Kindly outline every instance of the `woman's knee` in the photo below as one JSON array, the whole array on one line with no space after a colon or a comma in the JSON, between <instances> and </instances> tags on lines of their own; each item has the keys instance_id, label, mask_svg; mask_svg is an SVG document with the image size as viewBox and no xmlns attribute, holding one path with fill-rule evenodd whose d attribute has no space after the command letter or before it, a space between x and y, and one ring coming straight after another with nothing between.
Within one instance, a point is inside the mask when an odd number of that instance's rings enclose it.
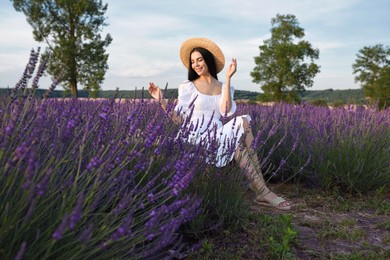
<instances>
[{"instance_id":1,"label":"woman's knee","mask_svg":"<svg viewBox=\"0 0 390 260\"><path fill-rule=\"evenodd\" d=\"M243 125L244 129L248 129L251 128L249 121L248 122L247 118L242 118L243 121Z\"/></svg>"}]
</instances>

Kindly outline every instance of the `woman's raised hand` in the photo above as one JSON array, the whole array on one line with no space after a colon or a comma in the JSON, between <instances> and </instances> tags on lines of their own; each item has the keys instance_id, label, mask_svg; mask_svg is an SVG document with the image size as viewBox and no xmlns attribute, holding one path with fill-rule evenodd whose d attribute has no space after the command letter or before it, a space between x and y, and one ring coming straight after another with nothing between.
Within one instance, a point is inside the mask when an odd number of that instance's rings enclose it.
<instances>
[{"instance_id":1,"label":"woman's raised hand","mask_svg":"<svg viewBox=\"0 0 390 260\"><path fill-rule=\"evenodd\" d=\"M227 68L226 76L229 78L231 78L237 70L237 61L234 57L232 60L232 61Z\"/></svg>"},{"instance_id":2,"label":"woman's raised hand","mask_svg":"<svg viewBox=\"0 0 390 260\"><path fill-rule=\"evenodd\" d=\"M158 86L154 85L154 83L152 82L149 83L148 91L152 97L156 99L157 100L161 100L163 98L163 94L161 90Z\"/></svg>"}]
</instances>

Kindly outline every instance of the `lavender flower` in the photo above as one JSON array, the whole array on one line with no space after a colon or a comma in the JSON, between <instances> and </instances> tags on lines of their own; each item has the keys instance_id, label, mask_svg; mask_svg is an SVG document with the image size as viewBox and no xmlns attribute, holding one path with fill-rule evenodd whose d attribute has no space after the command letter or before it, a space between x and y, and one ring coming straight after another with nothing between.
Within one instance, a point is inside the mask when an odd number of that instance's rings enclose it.
<instances>
[{"instance_id":1,"label":"lavender flower","mask_svg":"<svg viewBox=\"0 0 390 260\"><path fill-rule=\"evenodd\" d=\"M60 82L61 82L59 78L55 78L52 83L48 89L44 94L43 96L44 98L48 98Z\"/></svg>"},{"instance_id":2,"label":"lavender flower","mask_svg":"<svg viewBox=\"0 0 390 260\"><path fill-rule=\"evenodd\" d=\"M66 129L65 127L64 133L62 137L62 138L64 141L68 140L71 136L76 125L76 123L74 119L70 119L66 124Z\"/></svg>"},{"instance_id":3,"label":"lavender flower","mask_svg":"<svg viewBox=\"0 0 390 260\"><path fill-rule=\"evenodd\" d=\"M129 213L118 228L111 236L110 240L116 241L123 237L127 235L131 232L131 226L133 222L133 211L130 211Z\"/></svg>"},{"instance_id":4,"label":"lavender flower","mask_svg":"<svg viewBox=\"0 0 390 260\"><path fill-rule=\"evenodd\" d=\"M15 255L15 260L19 260L23 259L23 256L25 252L27 244L25 241L23 241L16 256Z\"/></svg>"},{"instance_id":5,"label":"lavender flower","mask_svg":"<svg viewBox=\"0 0 390 260\"><path fill-rule=\"evenodd\" d=\"M153 193L149 193L147 196L148 199L150 203L153 203L155 198L155 197Z\"/></svg>"},{"instance_id":6,"label":"lavender flower","mask_svg":"<svg viewBox=\"0 0 390 260\"><path fill-rule=\"evenodd\" d=\"M90 172L94 171L92 170L99 167L102 163L102 162L99 157L100 156L96 156L92 157L90 161L86 167L86 169Z\"/></svg>"},{"instance_id":7,"label":"lavender flower","mask_svg":"<svg viewBox=\"0 0 390 260\"><path fill-rule=\"evenodd\" d=\"M11 103L12 108L11 117L7 125L4 129L4 134L9 137L11 136L15 126L18 118L19 118L20 112L19 104L16 100L12 105Z\"/></svg>"},{"instance_id":8,"label":"lavender flower","mask_svg":"<svg viewBox=\"0 0 390 260\"><path fill-rule=\"evenodd\" d=\"M292 151L295 151L298 145L299 138L297 137L296 136L294 143L292 147Z\"/></svg>"},{"instance_id":9,"label":"lavender flower","mask_svg":"<svg viewBox=\"0 0 390 260\"><path fill-rule=\"evenodd\" d=\"M70 230L73 230L76 224L81 220L83 207L84 198L84 194L80 194L78 198L77 203L69 219L68 224Z\"/></svg>"},{"instance_id":10,"label":"lavender flower","mask_svg":"<svg viewBox=\"0 0 390 260\"><path fill-rule=\"evenodd\" d=\"M30 148L27 144L26 142L23 142L16 150L13 157L7 162L7 167L15 167L18 161L22 159L30 150Z\"/></svg>"},{"instance_id":11,"label":"lavender flower","mask_svg":"<svg viewBox=\"0 0 390 260\"><path fill-rule=\"evenodd\" d=\"M178 195L180 191L185 190L189 185L195 174L195 170L193 169L191 169L188 173L183 176L182 177L182 178L175 183L173 187L172 192L174 195Z\"/></svg>"},{"instance_id":12,"label":"lavender flower","mask_svg":"<svg viewBox=\"0 0 390 260\"><path fill-rule=\"evenodd\" d=\"M161 121L158 125L153 127L154 128L153 130L149 130L149 134L150 133L146 140L144 146L149 149L156 140L158 135L159 136L160 136L164 128L163 125L165 124L162 122Z\"/></svg>"},{"instance_id":13,"label":"lavender flower","mask_svg":"<svg viewBox=\"0 0 390 260\"><path fill-rule=\"evenodd\" d=\"M92 236L93 228L93 224L89 224L87 228L83 230L79 237L79 240L83 242L85 244L86 244L91 240Z\"/></svg>"},{"instance_id":14,"label":"lavender flower","mask_svg":"<svg viewBox=\"0 0 390 260\"><path fill-rule=\"evenodd\" d=\"M38 88L38 84L40 79L43 75L47 67L47 64L49 60L50 55L48 55L41 59L40 64L38 68L37 72L33 80L32 85L31 84L32 89L34 89Z\"/></svg>"},{"instance_id":15,"label":"lavender flower","mask_svg":"<svg viewBox=\"0 0 390 260\"><path fill-rule=\"evenodd\" d=\"M276 125L273 125L271 129L268 134L268 138L269 138L275 134L276 132L276 127L277 129Z\"/></svg>"},{"instance_id":16,"label":"lavender flower","mask_svg":"<svg viewBox=\"0 0 390 260\"><path fill-rule=\"evenodd\" d=\"M49 168L46 173L43 177L41 181L37 186L37 195L39 196L43 196L46 189L53 170L50 168Z\"/></svg>"},{"instance_id":17,"label":"lavender flower","mask_svg":"<svg viewBox=\"0 0 390 260\"><path fill-rule=\"evenodd\" d=\"M279 166L275 172L272 174L275 176L277 172L278 172L283 168L286 163L286 160L282 159L280 162Z\"/></svg>"},{"instance_id":18,"label":"lavender flower","mask_svg":"<svg viewBox=\"0 0 390 260\"><path fill-rule=\"evenodd\" d=\"M30 53L30 57L28 62L23 73L22 77L19 81L15 86L12 91L14 96L16 95L19 88L23 90L25 89L27 85L27 81L31 78L34 71L39 58L40 49L39 47L35 53L35 50L33 48Z\"/></svg>"},{"instance_id":19,"label":"lavender flower","mask_svg":"<svg viewBox=\"0 0 390 260\"><path fill-rule=\"evenodd\" d=\"M32 149L29 156L27 169L25 173L25 181L22 187L24 188L22 189L27 189L29 188L33 177L37 167L38 163L35 149Z\"/></svg>"},{"instance_id":20,"label":"lavender flower","mask_svg":"<svg viewBox=\"0 0 390 260\"><path fill-rule=\"evenodd\" d=\"M65 214L60 224L57 228L55 232L53 233L52 238L56 240L60 240L62 238L63 234L65 231L68 225L68 213L65 213Z\"/></svg>"}]
</instances>

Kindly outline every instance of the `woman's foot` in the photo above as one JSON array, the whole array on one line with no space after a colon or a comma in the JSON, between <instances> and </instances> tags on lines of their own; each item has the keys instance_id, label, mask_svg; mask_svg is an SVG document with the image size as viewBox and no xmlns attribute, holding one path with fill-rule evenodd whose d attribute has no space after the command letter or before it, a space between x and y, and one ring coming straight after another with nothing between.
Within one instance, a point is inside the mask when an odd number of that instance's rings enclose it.
<instances>
[{"instance_id":1,"label":"woman's foot","mask_svg":"<svg viewBox=\"0 0 390 260\"><path fill-rule=\"evenodd\" d=\"M288 201L272 192L271 192L264 196L258 195L257 195L255 199L255 202L261 205L267 206L271 206L276 208L280 210L289 210L291 209L291 205Z\"/></svg>"},{"instance_id":2,"label":"woman's foot","mask_svg":"<svg viewBox=\"0 0 390 260\"><path fill-rule=\"evenodd\" d=\"M272 192L267 188L265 187L256 189L251 182L250 187L251 189L256 192L256 197L254 201L256 203L266 206L271 206L276 208L280 210L290 210L291 206L290 202Z\"/></svg>"}]
</instances>

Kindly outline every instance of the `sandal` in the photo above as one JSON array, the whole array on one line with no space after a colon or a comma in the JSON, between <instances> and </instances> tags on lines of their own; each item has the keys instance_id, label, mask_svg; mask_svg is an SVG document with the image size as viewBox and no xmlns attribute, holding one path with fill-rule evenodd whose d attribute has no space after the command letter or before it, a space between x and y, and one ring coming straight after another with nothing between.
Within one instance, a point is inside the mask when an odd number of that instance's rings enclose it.
<instances>
[{"instance_id":1,"label":"sandal","mask_svg":"<svg viewBox=\"0 0 390 260\"><path fill-rule=\"evenodd\" d=\"M283 207L282 205L284 201L285 202L287 201L285 199L281 197L277 197L271 200L266 200L263 198L259 199L257 196L254 202L261 205L266 206L274 207L280 210L285 210L287 211L291 209L291 207L290 203L286 204L285 203Z\"/></svg>"},{"instance_id":2,"label":"sandal","mask_svg":"<svg viewBox=\"0 0 390 260\"><path fill-rule=\"evenodd\" d=\"M278 209L287 211L291 209L291 207L290 203L282 197L278 196L273 199L269 200L264 198L264 196L257 194L255 200L254 198L254 202L260 205L277 208ZM259 191L256 191L253 187L251 183L249 188L257 193ZM281 205L285 202L288 202L288 203L283 206Z\"/></svg>"}]
</instances>

